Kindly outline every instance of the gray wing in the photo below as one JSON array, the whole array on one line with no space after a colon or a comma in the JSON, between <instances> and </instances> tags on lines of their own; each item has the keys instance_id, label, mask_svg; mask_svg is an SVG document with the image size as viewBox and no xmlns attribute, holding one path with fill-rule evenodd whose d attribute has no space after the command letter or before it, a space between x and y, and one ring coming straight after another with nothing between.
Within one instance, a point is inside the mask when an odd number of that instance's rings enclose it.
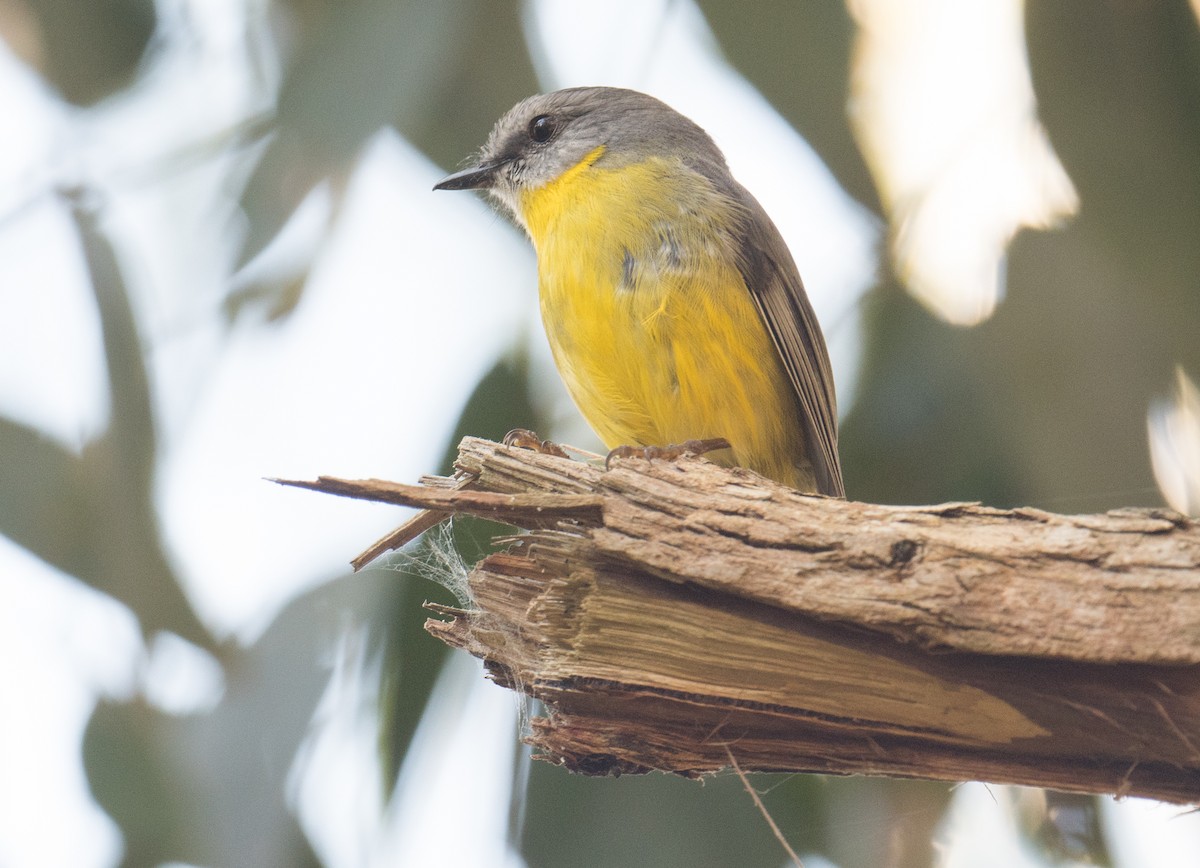
<instances>
[{"instance_id":1,"label":"gray wing","mask_svg":"<svg viewBox=\"0 0 1200 868\"><path fill-rule=\"evenodd\" d=\"M751 194L735 182L732 192L744 212L744 221L739 238L739 268L784 365L801 408L799 423L820 493L842 498L845 494L837 448L837 416L835 390L825 342L792 256L774 224Z\"/></svg>"}]
</instances>

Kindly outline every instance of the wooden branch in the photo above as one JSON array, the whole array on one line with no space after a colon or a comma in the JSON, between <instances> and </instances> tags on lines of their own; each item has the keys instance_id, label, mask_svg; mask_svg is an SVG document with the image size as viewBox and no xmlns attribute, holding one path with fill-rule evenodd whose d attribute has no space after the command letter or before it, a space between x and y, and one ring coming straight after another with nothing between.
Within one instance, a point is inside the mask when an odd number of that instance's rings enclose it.
<instances>
[{"instance_id":1,"label":"wooden branch","mask_svg":"<svg viewBox=\"0 0 1200 868\"><path fill-rule=\"evenodd\" d=\"M344 495L498 519L528 531L473 568L470 610L430 607L451 620L426 622L432 634L483 659L494 680L542 700L547 715L533 721L530 740L544 756L591 775L657 769L695 776L728 766L730 753L744 770L877 774L955 781L973 779L1075 791L1146 796L1179 803L1200 801L1200 525L1167 510L1120 510L1101 515L1063 516L1030 509L1000 510L967 503L907 508L804 496L744 470L721 468L702 460L617 462L612 470L467 437L460 446L459 473L473 481L419 486L327 479L297 484Z\"/></svg>"}]
</instances>

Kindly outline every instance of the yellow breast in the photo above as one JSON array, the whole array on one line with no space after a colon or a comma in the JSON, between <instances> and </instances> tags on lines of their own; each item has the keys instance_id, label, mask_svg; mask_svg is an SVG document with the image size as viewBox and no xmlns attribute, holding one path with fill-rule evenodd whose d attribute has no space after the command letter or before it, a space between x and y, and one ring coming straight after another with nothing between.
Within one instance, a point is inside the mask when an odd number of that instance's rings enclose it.
<instances>
[{"instance_id":1,"label":"yellow breast","mask_svg":"<svg viewBox=\"0 0 1200 868\"><path fill-rule=\"evenodd\" d=\"M521 193L518 205L538 256L541 314L557 366L582 414L610 448L619 445L663 445L693 438L726 437L733 453L709 457L746 466L794 487L813 489L813 479L799 430L799 408L784 369L738 269L736 240L730 230L737 220L736 204L718 193L706 179L677 162L655 159L609 169L597 163L604 150L599 148L553 183Z\"/></svg>"}]
</instances>

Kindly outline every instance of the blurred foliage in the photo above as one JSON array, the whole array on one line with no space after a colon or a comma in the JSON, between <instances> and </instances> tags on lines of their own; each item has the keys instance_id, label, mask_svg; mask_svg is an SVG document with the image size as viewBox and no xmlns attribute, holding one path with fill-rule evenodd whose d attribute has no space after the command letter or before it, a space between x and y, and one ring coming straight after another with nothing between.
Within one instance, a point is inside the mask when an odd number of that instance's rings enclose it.
<instances>
[{"instance_id":1,"label":"blurred foliage","mask_svg":"<svg viewBox=\"0 0 1200 868\"><path fill-rule=\"evenodd\" d=\"M783 865L787 858L737 776L731 772L698 783L661 775L607 779L582 778L543 763L534 763L529 788L523 851L532 868L648 865L687 868ZM807 775L752 775L749 779L790 845L799 853L821 853L838 865L916 868L933 864L933 828L941 821L951 788L945 785L858 778L819 777Z\"/></svg>"},{"instance_id":2,"label":"blurred foliage","mask_svg":"<svg viewBox=\"0 0 1200 868\"><path fill-rule=\"evenodd\" d=\"M1042 121L1082 200L1082 212L1062 230L1019 235L1009 252L1006 298L993 319L968 333L949 328L916 309L890 277L869 303L867 353L858 399L843 427L842 447L848 488L853 497L884 502L977 499L998 505L1031 504L1059 511L1089 511L1161 503L1149 466L1145 413L1152 399L1168 390L1174 364L1200 368L1200 243L1200 152L1195 128L1200 119L1200 39L1194 15L1184 0L1155 4L1035 3L1028 4L1027 31L1033 79Z\"/></svg>"},{"instance_id":3,"label":"blurred foliage","mask_svg":"<svg viewBox=\"0 0 1200 868\"><path fill-rule=\"evenodd\" d=\"M394 592L390 595L388 613L379 634L384 642L380 712L380 740L385 786L393 785L449 648L440 642L432 641L423 628L428 612L422 608L430 587L420 565L428 561L429 538L423 537L412 544ZM529 393L528 364L523 352L519 350L498 361L476 386L465 405L442 458L439 473L451 475L459 441L469 435L499 440L514 426L546 430L545 422L534 408ZM474 564L492 549L492 538L514 532L511 527L469 517L454 519L453 536L456 552L465 564ZM441 589L433 599L447 605L460 604Z\"/></svg>"},{"instance_id":4,"label":"blurred foliage","mask_svg":"<svg viewBox=\"0 0 1200 868\"><path fill-rule=\"evenodd\" d=\"M1200 305L1197 278L1200 273L1200 248L1195 231L1200 224L1200 161L1196 157L1200 136L1200 38L1193 9L1187 0L1146 3L1110 3L1099 7L1084 1L1030 0L1027 12L1027 36L1035 89L1043 121L1086 206L1070 228L1144 278L1124 287L1130 295L1152 294L1138 300L1166 302L1175 291L1185 290L1187 309L1168 307L1172 313L1191 317L1163 335L1170 347L1200 354L1193 328ZM1187 341L1172 340L1183 326L1188 328Z\"/></svg>"},{"instance_id":5,"label":"blurred foliage","mask_svg":"<svg viewBox=\"0 0 1200 868\"><path fill-rule=\"evenodd\" d=\"M493 119L536 86L519 27L517 0L451 0L433 5L416 0L297 0L287 5L295 8L296 45L279 92L273 138L245 188L241 203L248 225L240 259L243 264L261 252L317 183L346 174L365 141L389 123L438 161L450 165L466 156L462 141L481 143ZM476 75L477 63L490 69L488 76Z\"/></svg>"},{"instance_id":6,"label":"blurred foliage","mask_svg":"<svg viewBox=\"0 0 1200 868\"><path fill-rule=\"evenodd\" d=\"M1200 372L1200 31L1187 0L1106 4L1028 0L1026 25L1030 64L1042 121L1083 202L1079 217L1055 232L1021 234L1009 252L1006 298L994 319L970 331L944 325L911 300L883 262L879 284L864 308L866 338L857 399L842 427L842 456L851 497L882 502L969 500L1084 511L1158 502L1146 449L1145 408L1171 384L1175 365ZM77 455L15 420L0 419L0 532L46 561L131 607L147 635L167 630L219 655L229 689L212 712L176 718L136 700L100 704L87 731L83 754L94 795L126 836L125 863L316 865L316 857L285 800L285 782L330 675L317 664L344 636L346 618L369 629L368 659L381 661L379 745L385 786L391 788L447 652L423 632L422 600L451 598L411 566L334 578L291 603L250 649L219 647L194 617L164 550L151 498L158 446L145 360L115 242L104 229L102 205L75 190L67 199L94 291L112 397L109 427ZM519 98L538 89L517 0L275 0L273 37L283 58L271 104L269 135L241 190L242 264L267 247L313 188L326 183L336 204L363 145L384 125L394 126L440 165L452 168L482 143L492 121ZM780 865L782 852L733 775L697 783L660 777L590 780L538 763L529 781L522 849L531 865ZM810 142L851 197L879 213L879 201L845 111L855 32L845 4L831 0L698 0L724 53ZM820 853L842 865L927 865L950 790L930 783L755 776L770 811L798 851ZM153 0L16 0L0 9L4 40L69 104L86 107L122 93L144 69L157 18ZM447 449L443 472L462 434L498 437L512 426L546 427L533 410L525 361L517 354L489 370L468 401ZM1093 801L1055 796L1023 819L1024 834L1049 860L1108 859ZM501 528L462 521L454 528L459 552L471 563ZM304 280L288 278L266 302L283 319L300 300Z\"/></svg>"},{"instance_id":7,"label":"blurred foliage","mask_svg":"<svg viewBox=\"0 0 1200 868\"><path fill-rule=\"evenodd\" d=\"M896 287L881 287L865 306L866 325L876 336L865 346L864 373L857 400L843 424L841 451L847 487L852 498L883 503L928 503L957 500L978 500L997 506L1016 506L1023 499L999 418L1009 411L990 395L986 372L976 363L977 332L960 329L932 319L924 308Z\"/></svg>"},{"instance_id":8,"label":"blurred foliage","mask_svg":"<svg viewBox=\"0 0 1200 868\"><path fill-rule=\"evenodd\" d=\"M54 566L133 608L147 636L164 629L202 647L215 647L186 600L159 538L153 503L153 475L156 459L155 427L142 347L115 251L100 228L95 207L82 191L75 191L68 203L85 259L101 328L111 398L108 429L76 455L17 421L0 419L0 532Z\"/></svg>"},{"instance_id":9,"label":"blurred foliage","mask_svg":"<svg viewBox=\"0 0 1200 868\"><path fill-rule=\"evenodd\" d=\"M8 11L10 19L4 35L16 53L32 66L71 103L86 106L97 102L129 84L133 79L156 26L156 12L153 0L92 0L82 3L77 0L15 0Z\"/></svg>"},{"instance_id":10,"label":"blurred foliage","mask_svg":"<svg viewBox=\"0 0 1200 868\"><path fill-rule=\"evenodd\" d=\"M735 775L721 775L702 784L660 775L606 779L582 778L542 763L534 763L530 780L523 850L531 868L652 865L662 868L695 868L737 865L781 865L786 857ZM770 810L779 824L804 813L820 815L819 800L801 788L790 793L796 800L770 799ZM805 835L789 840L800 852L813 840L818 824L812 824Z\"/></svg>"},{"instance_id":11,"label":"blurred foliage","mask_svg":"<svg viewBox=\"0 0 1200 868\"><path fill-rule=\"evenodd\" d=\"M1110 866L1112 862L1103 831L1096 799L1085 795L1047 791L1019 790L1017 800L1017 818L1025 838L1034 843L1054 864L1075 865Z\"/></svg>"},{"instance_id":12,"label":"blurred foliage","mask_svg":"<svg viewBox=\"0 0 1200 868\"><path fill-rule=\"evenodd\" d=\"M862 204L880 213L879 197L862 156L855 143L847 111L854 27L845 4L836 0L800 2L793 0L759 0L749 5L724 0L699 0L699 5L719 39L721 47L730 60L791 123L821 157L847 193Z\"/></svg>"},{"instance_id":13,"label":"blurred foliage","mask_svg":"<svg viewBox=\"0 0 1200 868\"><path fill-rule=\"evenodd\" d=\"M289 603L254 646L224 655L227 689L214 710L187 716L174 716L140 702L101 705L91 720L84 741L85 763L95 799L121 826L127 845L123 865L149 865L171 862L210 865L319 865L286 799L295 758L310 733L314 710L329 684L330 672L321 664L347 633L348 624L366 626L369 635L379 636L391 629L389 603L401 584L391 572L377 571L335 579ZM364 677L363 673L346 672L341 677Z\"/></svg>"}]
</instances>

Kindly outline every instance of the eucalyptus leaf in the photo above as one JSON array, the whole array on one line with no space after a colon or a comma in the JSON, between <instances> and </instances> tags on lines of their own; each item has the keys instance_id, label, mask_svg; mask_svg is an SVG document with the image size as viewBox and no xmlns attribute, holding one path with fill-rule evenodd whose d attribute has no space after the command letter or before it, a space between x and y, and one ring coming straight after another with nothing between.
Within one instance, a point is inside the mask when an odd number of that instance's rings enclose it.
<instances>
[{"instance_id":1,"label":"eucalyptus leaf","mask_svg":"<svg viewBox=\"0 0 1200 868\"><path fill-rule=\"evenodd\" d=\"M453 606L459 603L446 589L431 584L432 575L420 565L429 562L430 540L421 538L400 555L403 568L393 575L395 584L387 597L386 615L377 626L383 645L380 748L385 783L393 785L449 649L424 631L423 625L428 613L420 606L427 598ZM461 437L471 435L499 439L511 428L543 426L530 400L527 362L519 350L500 360L480 379L467 401L444 452L440 472L450 473ZM467 567L475 563L491 550L491 538L512 528L480 520L456 520L452 540L457 558Z\"/></svg>"},{"instance_id":2,"label":"eucalyptus leaf","mask_svg":"<svg viewBox=\"0 0 1200 868\"><path fill-rule=\"evenodd\" d=\"M882 212L878 194L855 141L849 122L849 87L855 27L844 3L837 0L751 0L734 4L723 0L698 0L699 4L727 57L815 149L849 195L878 214Z\"/></svg>"},{"instance_id":3,"label":"eucalyptus leaf","mask_svg":"<svg viewBox=\"0 0 1200 868\"><path fill-rule=\"evenodd\" d=\"M247 263L270 242L304 198L321 180L348 172L365 142L384 125L392 125L441 162L461 160L466 154L453 152L462 130L479 131L479 142L492 120L533 85L532 68L520 38L519 4L514 1L454 0L435 4L409 0L358 0L336 4L336 12L317 17L320 26L301 32L301 42L279 93L275 134L240 197L248 225L238 264Z\"/></svg>"},{"instance_id":4,"label":"eucalyptus leaf","mask_svg":"<svg viewBox=\"0 0 1200 868\"><path fill-rule=\"evenodd\" d=\"M26 0L10 6L10 14L19 17L24 10L32 17L34 26L15 29L3 34L16 53L36 68L67 101L80 106L90 105L123 89L134 79L158 21L154 0Z\"/></svg>"}]
</instances>

